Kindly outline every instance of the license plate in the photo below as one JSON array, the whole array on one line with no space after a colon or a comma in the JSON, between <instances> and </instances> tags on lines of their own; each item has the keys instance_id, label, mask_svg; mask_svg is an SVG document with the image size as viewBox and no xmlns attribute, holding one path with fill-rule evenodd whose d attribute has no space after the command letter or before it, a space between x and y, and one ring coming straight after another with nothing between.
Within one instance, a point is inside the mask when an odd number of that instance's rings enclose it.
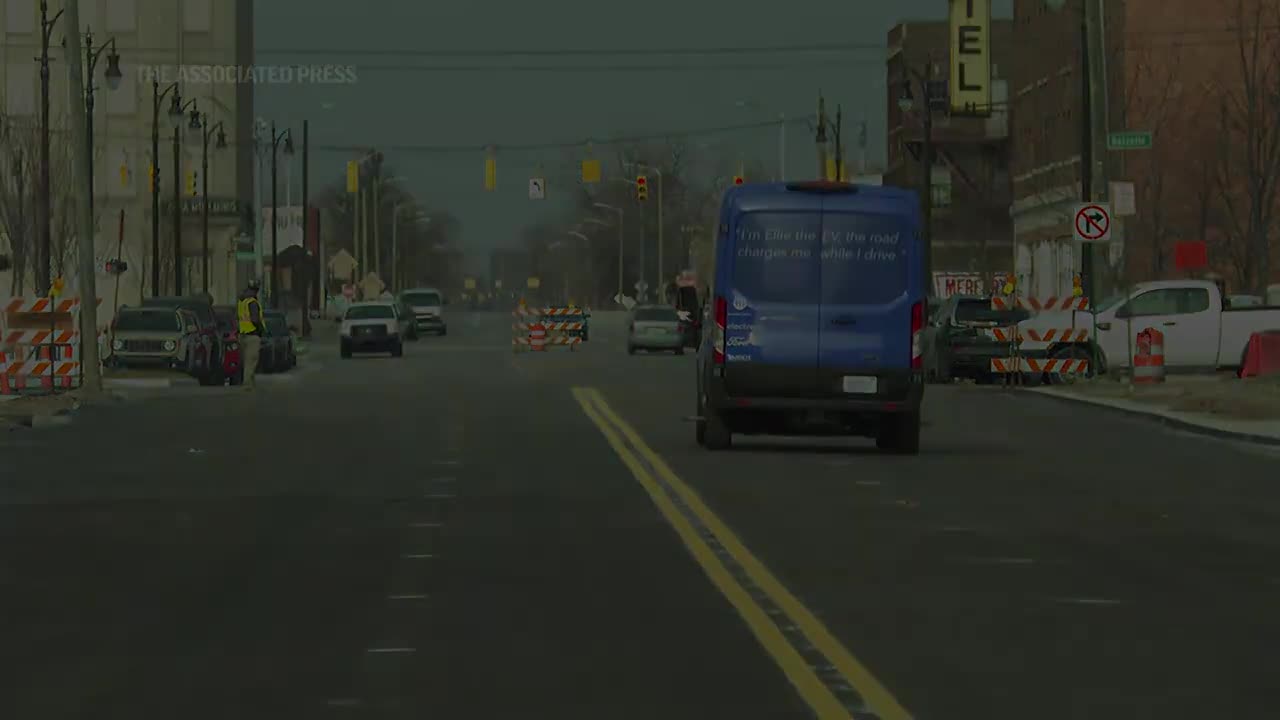
<instances>
[{"instance_id":1,"label":"license plate","mask_svg":"<svg viewBox=\"0 0 1280 720\"><path fill-rule=\"evenodd\" d=\"M844 376L842 383L844 393L858 394L875 394L878 390L878 379L873 376Z\"/></svg>"}]
</instances>

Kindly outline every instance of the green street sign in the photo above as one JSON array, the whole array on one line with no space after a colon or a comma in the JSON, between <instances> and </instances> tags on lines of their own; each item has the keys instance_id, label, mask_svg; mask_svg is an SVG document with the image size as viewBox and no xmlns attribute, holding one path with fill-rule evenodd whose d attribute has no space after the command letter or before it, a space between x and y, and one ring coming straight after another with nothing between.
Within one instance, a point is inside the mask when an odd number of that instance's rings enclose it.
<instances>
[{"instance_id":1,"label":"green street sign","mask_svg":"<svg viewBox=\"0 0 1280 720\"><path fill-rule=\"evenodd\" d=\"M1147 131L1122 131L1110 133L1107 138L1107 149L1112 150L1144 150L1151 149L1153 145L1152 133Z\"/></svg>"}]
</instances>

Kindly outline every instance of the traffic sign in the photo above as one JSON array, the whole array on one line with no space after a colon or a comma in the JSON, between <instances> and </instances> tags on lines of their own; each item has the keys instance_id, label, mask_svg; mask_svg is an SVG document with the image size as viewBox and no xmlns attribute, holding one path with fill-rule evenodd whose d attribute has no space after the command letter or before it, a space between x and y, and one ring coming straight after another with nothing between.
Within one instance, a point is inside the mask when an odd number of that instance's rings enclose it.
<instances>
[{"instance_id":1,"label":"traffic sign","mask_svg":"<svg viewBox=\"0 0 1280 720\"><path fill-rule=\"evenodd\" d=\"M1074 218L1075 240L1082 242L1109 242L1110 238L1111 213L1107 203L1085 203L1078 205Z\"/></svg>"},{"instance_id":2,"label":"traffic sign","mask_svg":"<svg viewBox=\"0 0 1280 720\"><path fill-rule=\"evenodd\" d=\"M1153 145L1153 137L1150 131L1120 131L1107 134L1107 149L1112 150L1144 150L1151 149Z\"/></svg>"},{"instance_id":3,"label":"traffic sign","mask_svg":"<svg viewBox=\"0 0 1280 720\"><path fill-rule=\"evenodd\" d=\"M527 289L536 289L540 288L540 278L535 276L527 278Z\"/></svg>"},{"instance_id":4,"label":"traffic sign","mask_svg":"<svg viewBox=\"0 0 1280 720\"><path fill-rule=\"evenodd\" d=\"M532 200L545 200L546 192L545 178L536 177L529 180L529 198Z\"/></svg>"}]
</instances>

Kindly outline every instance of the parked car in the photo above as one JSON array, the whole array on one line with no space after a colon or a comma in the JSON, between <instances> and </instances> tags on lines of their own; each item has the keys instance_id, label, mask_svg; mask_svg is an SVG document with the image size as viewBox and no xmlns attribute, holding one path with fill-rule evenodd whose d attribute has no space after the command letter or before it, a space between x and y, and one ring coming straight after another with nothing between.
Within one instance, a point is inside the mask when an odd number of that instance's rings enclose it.
<instances>
[{"instance_id":1,"label":"parked car","mask_svg":"<svg viewBox=\"0 0 1280 720\"><path fill-rule=\"evenodd\" d=\"M428 332L443 336L447 335L447 323L443 314L443 307L448 304L442 292L434 288L415 288L401 292L399 298L403 304L412 310L411 315L415 321L415 332Z\"/></svg>"},{"instance_id":2,"label":"parked car","mask_svg":"<svg viewBox=\"0 0 1280 720\"><path fill-rule=\"evenodd\" d=\"M111 352L105 364L114 368L161 368L178 370L199 378L209 377L209 357L205 339L201 336L196 316L188 310L176 308L153 307L149 308L122 308L111 324Z\"/></svg>"},{"instance_id":3,"label":"parked car","mask_svg":"<svg viewBox=\"0 0 1280 720\"><path fill-rule=\"evenodd\" d=\"M680 318L675 307L662 305L640 305L633 310L630 317L627 347L628 354L635 354L636 350L672 352L683 356L685 348L685 324Z\"/></svg>"},{"instance_id":4,"label":"parked car","mask_svg":"<svg viewBox=\"0 0 1280 720\"><path fill-rule=\"evenodd\" d=\"M212 300L208 295L195 295L191 296L145 298L141 307L179 308L191 311L196 317L199 324L198 332L203 339L203 344L210 357L205 365L208 369L208 375L199 378L202 385L222 385L225 379L223 372L224 363L223 359L224 349L223 334L219 328Z\"/></svg>"},{"instance_id":5,"label":"parked car","mask_svg":"<svg viewBox=\"0 0 1280 720\"><path fill-rule=\"evenodd\" d=\"M406 303L400 298L395 298L394 302L396 307L397 316L401 323L401 332L403 337L408 340L415 341L419 338L415 313L412 307Z\"/></svg>"},{"instance_id":6,"label":"parked car","mask_svg":"<svg viewBox=\"0 0 1280 720\"><path fill-rule=\"evenodd\" d=\"M395 358L403 355L403 323L396 310L396 302L362 302L351 305L344 314L340 329L340 354L342 358L350 358L353 353L376 352L388 352Z\"/></svg>"},{"instance_id":7,"label":"parked car","mask_svg":"<svg viewBox=\"0 0 1280 720\"><path fill-rule=\"evenodd\" d=\"M223 357L223 372L231 385L241 385L244 377L244 370L242 366L239 342L237 308L233 306L215 306L214 308L219 330L222 334L224 352Z\"/></svg>"},{"instance_id":8,"label":"parked car","mask_svg":"<svg viewBox=\"0 0 1280 720\"><path fill-rule=\"evenodd\" d=\"M968 295L954 295L941 302L922 334L922 341L926 381L948 383L954 378L965 378L980 381L991 380L991 360L1010 356L1011 347L1009 342L995 339L988 331L996 327L1010 328L1029 318L1029 312L1017 308L1002 310L993 309L991 297Z\"/></svg>"},{"instance_id":9,"label":"parked car","mask_svg":"<svg viewBox=\"0 0 1280 720\"><path fill-rule=\"evenodd\" d=\"M1096 342L1103 372L1128 367L1131 349L1135 346L1138 333L1149 327L1164 334L1164 366L1170 370L1189 371L1235 370L1242 367L1249 339L1253 333L1280 329L1280 307L1259 305L1235 308L1225 307L1219 286L1207 280L1169 280L1136 284L1131 290L1096 305ZM1095 318L1090 310L1041 313L1020 324L1020 328L1042 330L1074 326L1092 334ZM1088 339L1082 342L1036 344L1024 343L1023 348L1037 350L1050 357L1088 359L1092 350Z\"/></svg>"},{"instance_id":10,"label":"parked car","mask_svg":"<svg viewBox=\"0 0 1280 720\"><path fill-rule=\"evenodd\" d=\"M914 192L897 188L819 181L741 185L727 189L722 200L712 282L713 321L698 353L696 440L709 450L729 448L733 433L871 435L881 449L913 454L919 451L921 404L924 392L921 338L927 311L919 201Z\"/></svg>"},{"instance_id":11,"label":"parked car","mask_svg":"<svg viewBox=\"0 0 1280 720\"><path fill-rule=\"evenodd\" d=\"M259 360L259 370L266 373L287 371L297 365L296 345L293 330L288 323L287 316L280 310L265 310L264 317L266 331L262 338Z\"/></svg>"}]
</instances>

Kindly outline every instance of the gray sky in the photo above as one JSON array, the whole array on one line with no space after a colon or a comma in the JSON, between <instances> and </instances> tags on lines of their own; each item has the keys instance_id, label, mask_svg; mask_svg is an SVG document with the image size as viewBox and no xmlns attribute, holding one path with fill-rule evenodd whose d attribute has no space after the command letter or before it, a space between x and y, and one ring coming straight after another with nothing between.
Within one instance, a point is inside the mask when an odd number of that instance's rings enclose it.
<instances>
[{"instance_id":1,"label":"gray sky","mask_svg":"<svg viewBox=\"0 0 1280 720\"><path fill-rule=\"evenodd\" d=\"M464 223L463 244L471 269L484 269L490 248L513 244L524 224L555 210L555 186L548 201L540 203L527 199L527 181L542 163L550 172L561 164L564 150L502 150L503 145L564 142L751 123L814 111L818 91L842 106L850 128L866 118L873 163L884 157L884 36L901 19L943 19L947 0L764 2L760 0L648 0L637 17L602 11L599 0L560 0L538 3L495 0L491 2L425 3L415 0L273 0L257 2L258 64L355 64L356 83L268 85L257 90L258 113L285 128L310 119L312 146L499 146L497 191L483 190L483 153L478 150L446 152L388 151L388 160L429 207L451 209ZM425 57L400 54L342 55L340 51L463 51L769 47L834 43L867 44L868 49L820 53L555 57ZM692 140L733 146L773 168L777 162L777 127L700 135ZM312 180L317 186L339 178L351 153L315 150L312 154ZM788 166L792 170L814 164L809 130L793 124L788 131ZM496 69L435 71L386 67L400 65L494 65ZM512 69L553 64L598 69L548 72ZM678 66L634 72L607 69L625 64ZM1008 15L1012 0L996 1L995 14ZM308 54L281 54L285 49L307 49ZM856 129L845 136L847 146L856 142Z\"/></svg>"}]
</instances>

